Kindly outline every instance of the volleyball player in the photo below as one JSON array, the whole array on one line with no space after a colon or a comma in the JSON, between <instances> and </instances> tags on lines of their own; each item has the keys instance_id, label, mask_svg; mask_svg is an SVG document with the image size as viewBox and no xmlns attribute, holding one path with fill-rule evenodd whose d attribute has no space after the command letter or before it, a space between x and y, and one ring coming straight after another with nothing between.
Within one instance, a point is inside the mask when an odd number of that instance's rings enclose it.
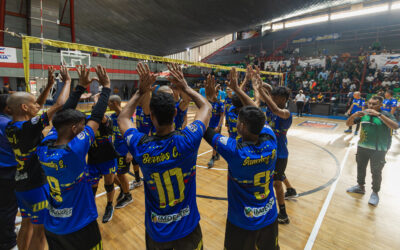
<instances>
[{"instance_id":1,"label":"volleyball player","mask_svg":"<svg viewBox=\"0 0 400 250\"><path fill-rule=\"evenodd\" d=\"M238 87L236 70L232 69L230 76L230 87L241 99L245 106L240 109L238 118L237 127L241 139L228 138L208 128L204 137L208 143L214 147L224 158L228 163L228 215L226 225L224 246L226 250L237 249L279 249L278 238L278 230L276 202L273 190L273 183L271 179L273 175L276 157L277 144L274 132L267 126L265 126L265 115L247 95Z\"/></svg>"},{"instance_id":2,"label":"volleyball player","mask_svg":"<svg viewBox=\"0 0 400 250\"><path fill-rule=\"evenodd\" d=\"M266 103L267 107L266 118L269 125L276 135L278 148L277 149L277 157L274 176L274 189L275 187L279 207L278 222L282 224L288 224L290 221L286 211L285 202L285 196L282 183L286 178L285 172L288 160L287 133L292 123L292 115L289 110L285 108L287 102L289 98L290 94L289 90L285 87L276 87L269 92L265 88L259 75L260 74L256 74L256 80L252 82L255 86L262 101Z\"/></svg>"},{"instance_id":3,"label":"volleyball player","mask_svg":"<svg viewBox=\"0 0 400 250\"><path fill-rule=\"evenodd\" d=\"M89 120L85 126L85 115L79 111L72 109L64 109L55 115L52 123L57 132L57 138L52 135L45 138L42 143L37 149L38 158L46 175L50 188L49 206L46 212L45 228L47 241L50 249L102 249L102 244L100 232L96 219L98 215L90 181L88 177L88 167L86 163L86 156L95 139L95 135L104 117L111 90L109 78L103 66L97 65L96 72L100 83L103 87L98 101L92 111ZM90 71L85 67L82 71L78 70L80 81L84 86L88 82Z\"/></svg>"},{"instance_id":4,"label":"volleyball player","mask_svg":"<svg viewBox=\"0 0 400 250\"><path fill-rule=\"evenodd\" d=\"M133 202L133 198L129 191L129 183L128 179L126 175L129 171L130 165L133 159L131 154L128 152L128 148L125 142L118 126L117 119L122 110L121 103L121 98L117 95L111 95L108 102L108 107L114 112L111 117L113 123L114 141L114 146L119 156L117 160L118 165L117 172L117 177L118 183L120 187L120 193L117 199L117 203L115 208L119 209L124 207Z\"/></svg>"},{"instance_id":5,"label":"volleyball player","mask_svg":"<svg viewBox=\"0 0 400 250\"><path fill-rule=\"evenodd\" d=\"M153 94L150 103L150 115L156 130L156 136L149 136L139 132L134 128L130 119L141 98L151 89L151 85L155 82L156 75L152 74L147 66L139 63L137 68L140 78L139 89L125 107L118 117L118 123L133 156L140 166L144 177L145 186L145 205L146 249L202 249L202 235L199 223L200 218L196 201L196 159L201 140L209 122L211 110L211 105L203 97L188 86L181 69L177 65L168 66L172 75L169 79L173 84L173 86L189 96L199 109L195 117L195 121L179 132L175 129L173 120L176 113L175 101L172 95L159 90Z\"/></svg>"},{"instance_id":6,"label":"volleyball player","mask_svg":"<svg viewBox=\"0 0 400 250\"><path fill-rule=\"evenodd\" d=\"M208 75L207 77L205 89L206 91L206 96L212 107L212 115L210 120L209 127L213 129L218 133L221 133L221 127L223 122L224 114L224 108L223 103L219 101L217 97L217 93L215 84L215 80L214 76ZM217 151L213 149L213 153L211 158L209 162L208 163L208 168L212 168L214 166L214 162L218 160L219 160L220 156L217 152Z\"/></svg>"},{"instance_id":7,"label":"volleyball player","mask_svg":"<svg viewBox=\"0 0 400 250\"><path fill-rule=\"evenodd\" d=\"M49 188L43 171L38 160L36 152L36 148L43 138L42 132L56 112L63 106L69 96L71 80L66 68L62 65L60 73L62 78L65 83L56 103L40 116L38 113L43 106L52 87L55 81L53 66L48 68L48 82L45 88L41 94L37 99L30 93L24 92L17 92L8 97L7 104L11 111L12 115L12 122L7 125L6 130L6 134L14 152L18 164L15 176L17 201L23 218L20 231L17 239L18 249L44 249L45 243L45 237L43 225L46 213L47 199Z\"/></svg>"},{"instance_id":8,"label":"volleyball player","mask_svg":"<svg viewBox=\"0 0 400 250\"><path fill-rule=\"evenodd\" d=\"M357 91L358 92L354 92L353 96L353 100L351 105L349 109L346 113L347 116L350 116L355 113L361 111L363 111L365 107L365 100L361 98L361 93ZM360 128L360 124L357 124L356 126L356 130L354 134L357 135ZM351 126L345 131L343 132L347 133L352 133L352 126Z\"/></svg>"}]
</instances>

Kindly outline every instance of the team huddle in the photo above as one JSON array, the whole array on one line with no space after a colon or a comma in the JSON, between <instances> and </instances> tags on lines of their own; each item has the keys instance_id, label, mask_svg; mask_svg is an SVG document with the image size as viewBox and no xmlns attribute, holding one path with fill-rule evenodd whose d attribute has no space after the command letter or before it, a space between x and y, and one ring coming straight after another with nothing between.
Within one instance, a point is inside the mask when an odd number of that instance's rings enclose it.
<instances>
[{"instance_id":1,"label":"team huddle","mask_svg":"<svg viewBox=\"0 0 400 250\"><path fill-rule=\"evenodd\" d=\"M239 74L234 67L229 74L227 97L224 102L219 102L214 78L209 75L205 81L205 98L188 86L181 68L177 65L168 65L170 86L154 86L158 75L151 72L146 64L139 63L137 69L139 76L139 88L123 109L120 96L111 95L110 81L105 68L99 65L95 69L98 78L90 78L90 70L84 66L78 66L79 84L70 94L71 80L67 68L62 66L60 72L64 85L59 98L47 111L39 114L54 82L54 69L50 66L47 86L37 99L29 93L19 92L9 95L3 109L12 117L5 126L4 130L10 145L9 161L11 166L17 166L15 177L16 184L15 191L23 222L17 239L19 249L44 249L46 241L50 249L102 249L102 241L97 219L98 215L95 198L100 178L104 177L104 187L108 198L102 222L107 223L113 217L115 184L121 188L114 208L122 208L134 201L129 190L144 184L146 243L147 249L203 249L202 233L199 222L200 216L196 201L196 164L199 147L203 137L214 149L209 168L222 156L228 164L228 209L224 244L226 249L279 249L278 238L278 223L290 223L285 207L285 197L296 196L296 192L285 176L288 154L286 134L292 123L292 114L285 108L290 94L286 87L272 87L261 80L258 68L248 68L243 82L238 84ZM94 79L102 86L101 93L95 97L95 103L89 117L76 109L81 96ZM191 100L198 107L193 123L187 124L187 112ZM242 90L250 81L255 94L255 101ZM130 184L127 177L132 163L135 180ZM220 134L225 119L229 137ZM52 123L52 128L45 138L42 131ZM107 106L114 113L110 116L106 115ZM286 185L288 193L284 193L282 182ZM136 111L136 127L132 118ZM139 174L140 167L143 177Z\"/></svg>"}]
</instances>

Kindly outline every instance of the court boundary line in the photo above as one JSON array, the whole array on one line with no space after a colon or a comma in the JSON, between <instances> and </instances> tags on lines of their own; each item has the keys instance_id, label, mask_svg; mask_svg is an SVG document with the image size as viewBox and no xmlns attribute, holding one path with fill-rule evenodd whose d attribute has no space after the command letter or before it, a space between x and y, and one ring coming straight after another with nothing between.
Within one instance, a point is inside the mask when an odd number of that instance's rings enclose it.
<instances>
[{"instance_id":1,"label":"court boundary line","mask_svg":"<svg viewBox=\"0 0 400 250\"><path fill-rule=\"evenodd\" d=\"M310 250L312 249L315 242L326 213L332 199L334 193L336 189L337 184L343 171L344 166L347 162L350 151L353 147L354 143L351 143L347 149L339 170L340 170L338 178L333 182L331 186L328 194L321 209L317 219L311 232L306 245L304 249L306 250Z\"/></svg>"}]
</instances>

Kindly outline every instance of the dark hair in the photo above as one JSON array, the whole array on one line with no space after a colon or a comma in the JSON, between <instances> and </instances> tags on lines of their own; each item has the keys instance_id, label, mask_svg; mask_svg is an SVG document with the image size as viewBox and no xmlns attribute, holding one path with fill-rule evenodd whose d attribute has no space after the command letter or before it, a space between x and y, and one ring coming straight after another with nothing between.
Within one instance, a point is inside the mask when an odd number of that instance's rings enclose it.
<instances>
[{"instance_id":1,"label":"dark hair","mask_svg":"<svg viewBox=\"0 0 400 250\"><path fill-rule=\"evenodd\" d=\"M239 97L235 94L233 94L232 97L232 102L233 106L236 106L234 107L241 109L239 108L243 107L243 105Z\"/></svg>"},{"instance_id":2,"label":"dark hair","mask_svg":"<svg viewBox=\"0 0 400 250\"><path fill-rule=\"evenodd\" d=\"M276 87L271 91L271 95L274 96L278 96L283 97L287 100L289 99L290 95L290 91L287 87L279 86L277 87Z\"/></svg>"},{"instance_id":3,"label":"dark hair","mask_svg":"<svg viewBox=\"0 0 400 250\"><path fill-rule=\"evenodd\" d=\"M175 101L173 95L160 91L158 91L152 95L150 102L150 109L152 113L156 118L159 125L168 125L172 124L174 118L175 110Z\"/></svg>"},{"instance_id":4,"label":"dark hair","mask_svg":"<svg viewBox=\"0 0 400 250\"><path fill-rule=\"evenodd\" d=\"M248 131L249 132L256 135L260 134L261 131L265 124L266 118L263 112L259 108L252 106L244 106L246 107L242 107L239 113L238 119L245 124Z\"/></svg>"},{"instance_id":5,"label":"dark hair","mask_svg":"<svg viewBox=\"0 0 400 250\"><path fill-rule=\"evenodd\" d=\"M85 120L86 116L81 112L74 109L65 109L67 110L62 110L56 113L52 121L53 126L58 130L63 127L67 126L71 126L80 122L83 120Z\"/></svg>"},{"instance_id":6,"label":"dark hair","mask_svg":"<svg viewBox=\"0 0 400 250\"><path fill-rule=\"evenodd\" d=\"M7 100L9 95L7 94L0 94L0 112L2 112L3 113L7 105Z\"/></svg>"},{"instance_id":7,"label":"dark hair","mask_svg":"<svg viewBox=\"0 0 400 250\"><path fill-rule=\"evenodd\" d=\"M388 89L387 91L386 89L386 93L390 94L392 97L394 93L393 90Z\"/></svg>"},{"instance_id":8,"label":"dark hair","mask_svg":"<svg viewBox=\"0 0 400 250\"><path fill-rule=\"evenodd\" d=\"M383 103L384 98L382 96L376 95L374 96L372 96L371 99L376 100L377 100L381 103Z\"/></svg>"}]
</instances>

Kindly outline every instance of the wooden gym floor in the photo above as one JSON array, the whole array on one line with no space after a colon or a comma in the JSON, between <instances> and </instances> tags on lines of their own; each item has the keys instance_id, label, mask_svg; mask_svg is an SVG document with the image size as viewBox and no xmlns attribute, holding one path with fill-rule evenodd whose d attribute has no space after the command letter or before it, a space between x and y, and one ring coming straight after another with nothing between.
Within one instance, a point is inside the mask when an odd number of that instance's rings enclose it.
<instances>
[{"instance_id":1,"label":"wooden gym floor","mask_svg":"<svg viewBox=\"0 0 400 250\"><path fill-rule=\"evenodd\" d=\"M342 133L346 129L344 121L305 117L299 118L295 117L288 134L289 150L289 159L286 175L301 196L286 202L287 210L292 223L279 226L279 243L282 249L302 249L306 248L321 249L400 249L400 180L400 160L398 156L400 151L399 137L395 135L391 149L387 154L380 197L381 201L378 207L371 207L368 203L370 193L371 173L367 171L366 187L367 192L364 196L345 193L349 186L356 184L356 168L355 157L357 137ZM227 211L226 162L221 158L210 171L205 167L211 156L211 147L203 141L199 150L197 174L197 201L200 212L204 249L223 249L225 226ZM101 181L96 201L99 215L98 219L103 239L104 249L145 249L144 202L143 186L131 191L135 201L123 209L116 209L112 220L104 225L101 221L106 203L103 185ZM332 129L297 126L304 121L312 121L334 123L338 126ZM193 120L195 109L191 107L188 116L189 122ZM115 198L120 191L116 190ZM222 133L227 134L225 129Z\"/></svg>"}]
</instances>

